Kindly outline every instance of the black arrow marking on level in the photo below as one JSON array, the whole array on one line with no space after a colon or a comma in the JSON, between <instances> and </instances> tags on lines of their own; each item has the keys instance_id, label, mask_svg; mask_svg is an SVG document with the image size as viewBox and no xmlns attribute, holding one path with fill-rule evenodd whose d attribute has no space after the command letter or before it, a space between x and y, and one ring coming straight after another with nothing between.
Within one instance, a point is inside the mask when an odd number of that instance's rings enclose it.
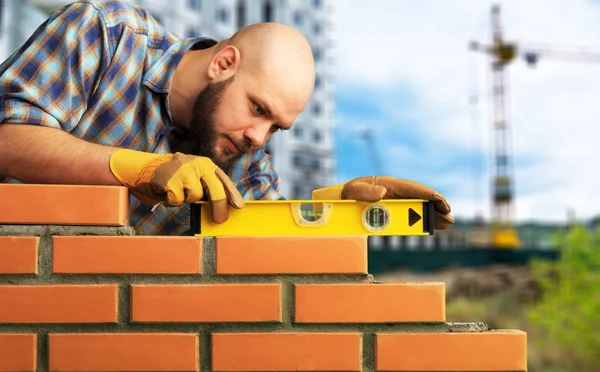
<instances>
[{"instance_id":1,"label":"black arrow marking on level","mask_svg":"<svg viewBox=\"0 0 600 372\"><path fill-rule=\"evenodd\" d=\"M409 226L412 226L416 223L421 220L422 217L416 211L411 208L409 208Z\"/></svg>"}]
</instances>

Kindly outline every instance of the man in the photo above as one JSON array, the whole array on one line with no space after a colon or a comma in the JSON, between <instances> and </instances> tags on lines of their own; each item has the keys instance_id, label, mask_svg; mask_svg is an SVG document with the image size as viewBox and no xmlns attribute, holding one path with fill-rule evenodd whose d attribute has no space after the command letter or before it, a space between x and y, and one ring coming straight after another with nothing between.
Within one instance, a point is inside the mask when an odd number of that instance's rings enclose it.
<instances>
[{"instance_id":1,"label":"man","mask_svg":"<svg viewBox=\"0 0 600 372\"><path fill-rule=\"evenodd\" d=\"M219 42L205 38L180 40L155 21L146 11L125 1L90 1L76 1L57 12L41 25L26 43L0 67L0 182L123 185L131 190L131 222L139 235L166 234L185 234L189 219L189 203L209 198L214 221L223 223L228 217L229 206L242 208L246 199L283 199L278 189L278 179L262 146L276 131L289 129L308 101L313 91L314 67L310 46L304 37L294 29L275 23L256 24L243 28L229 39ZM383 197L424 197L438 202L443 227L452 222L449 206L443 198L424 185L392 179L383 188L374 177L315 191L315 198L347 198L361 200L377 200Z\"/></svg>"}]
</instances>

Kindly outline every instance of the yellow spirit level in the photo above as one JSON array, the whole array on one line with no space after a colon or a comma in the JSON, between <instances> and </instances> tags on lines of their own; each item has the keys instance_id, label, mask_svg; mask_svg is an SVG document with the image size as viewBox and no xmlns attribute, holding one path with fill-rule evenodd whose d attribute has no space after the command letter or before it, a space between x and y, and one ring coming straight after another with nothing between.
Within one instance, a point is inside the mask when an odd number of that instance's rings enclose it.
<instances>
[{"instance_id":1,"label":"yellow spirit level","mask_svg":"<svg viewBox=\"0 0 600 372\"><path fill-rule=\"evenodd\" d=\"M401 235L432 235L434 231L433 210L433 202L412 199L396 200L387 199L375 203L361 202L350 200L257 200L247 201L244 207L240 209L230 208L229 218L225 223L217 224L212 221L210 215L210 203L204 202L191 203L190 228L193 236L270 236L274 235L287 236L310 235L384 235L388 236Z\"/></svg>"}]
</instances>

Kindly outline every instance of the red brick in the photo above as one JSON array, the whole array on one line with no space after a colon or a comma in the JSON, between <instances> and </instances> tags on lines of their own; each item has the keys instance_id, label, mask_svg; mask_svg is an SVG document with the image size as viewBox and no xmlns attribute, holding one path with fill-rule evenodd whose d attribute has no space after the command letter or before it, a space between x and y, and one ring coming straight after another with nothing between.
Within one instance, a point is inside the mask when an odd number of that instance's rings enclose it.
<instances>
[{"instance_id":1,"label":"red brick","mask_svg":"<svg viewBox=\"0 0 600 372\"><path fill-rule=\"evenodd\" d=\"M68 334L51 334L49 336L49 371L199 371L199 344L198 335L194 334L166 333L103 333L90 334L86 333Z\"/></svg>"},{"instance_id":2,"label":"red brick","mask_svg":"<svg viewBox=\"0 0 600 372\"><path fill-rule=\"evenodd\" d=\"M217 372L223 371L362 371L362 333L356 333L218 333L212 335L212 370Z\"/></svg>"},{"instance_id":3,"label":"red brick","mask_svg":"<svg viewBox=\"0 0 600 372\"><path fill-rule=\"evenodd\" d=\"M527 371L527 344L526 333L519 331L507 330L505 331L454 333L416 333L376 334L376 371Z\"/></svg>"},{"instance_id":4,"label":"red brick","mask_svg":"<svg viewBox=\"0 0 600 372\"><path fill-rule=\"evenodd\" d=\"M305 237L216 237L216 274L363 274L367 273L367 237L315 237L307 236Z\"/></svg>"},{"instance_id":5,"label":"red brick","mask_svg":"<svg viewBox=\"0 0 600 372\"><path fill-rule=\"evenodd\" d=\"M53 273L82 273L87 274L94 273L167 274L197 274L201 272L202 238L177 236L53 236Z\"/></svg>"},{"instance_id":6,"label":"red brick","mask_svg":"<svg viewBox=\"0 0 600 372\"><path fill-rule=\"evenodd\" d=\"M311 284L295 286L295 321L299 323L305 322L318 323L338 323L355 322L366 323L375 322L379 323L400 322L445 322L445 283L375 283L373 284Z\"/></svg>"},{"instance_id":7,"label":"red brick","mask_svg":"<svg viewBox=\"0 0 600 372\"><path fill-rule=\"evenodd\" d=\"M0 195L7 195L0 200L0 224L35 224L58 225L91 225L122 226L127 223L129 216L129 195L126 187L118 186L62 185L12 184L0 184Z\"/></svg>"},{"instance_id":8,"label":"red brick","mask_svg":"<svg viewBox=\"0 0 600 372\"><path fill-rule=\"evenodd\" d=\"M29 236L4 236L0 238L0 274L38 274L37 257L38 253L39 237Z\"/></svg>"},{"instance_id":9,"label":"red brick","mask_svg":"<svg viewBox=\"0 0 600 372\"><path fill-rule=\"evenodd\" d=\"M117 285L0 285L0 323L112 323L117 322L117 302L118 290Z\"/></svg>"},{"instance_id":10,"label":"red brick","mask_svg":"<svg viewBox=\"0 0 600 372\"><path fill-rule=\"evenodd\" d=\"M13 371L36 371L37 363L37 334L0 334L0 372Z\"/></svg>"},{"instance_id":11,"label":"red brick","mask_svg":"<svg viewBox=\"0 0 600 372\"><path fill-rule=\"evenodd\" d=\"M274 321L278 322L282 321L281 308L281 284L209 284L187 285L133 285L132 287L131 301L132 307L131 320L135 322L269 322Z\"/></svg>"}]
</instances>

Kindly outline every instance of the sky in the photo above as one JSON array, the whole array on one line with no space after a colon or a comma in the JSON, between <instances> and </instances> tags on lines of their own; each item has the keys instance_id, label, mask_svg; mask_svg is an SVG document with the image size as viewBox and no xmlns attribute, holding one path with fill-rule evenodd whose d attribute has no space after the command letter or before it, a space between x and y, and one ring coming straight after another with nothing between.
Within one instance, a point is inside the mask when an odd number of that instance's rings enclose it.
<instances>
[{"instance_id":1,"label":"sky","mask_svg":"<svg viewBox=\"0 0 600 372\"><path fill-rule=\"evenodd\" d=\"M490 189L493 130L489 59L485 54L468 50L470 41L489 43L491 36L490 10L492 5L498 3L505 40L517 42L517 46L561 50L587 51L595 54L597 62L584 62L541 57L536 67L530 67L521 59L513 61L506 70L508 92L506 99L514 160L515 216L516 221L566 222L569 215L584 220L600 215L598 192L600 188L600 103L600 2L588 0L516 0L495 2L476 0L372 0L332 0L332 63L336 102L334 133L339 181L382 173L423 183L442 193L450 202L455 218L473 218L477 213L489 218L491 205ZM362 134L370 130L373 145L369 147ZM375 149L380 161L375 161L371 149ZM469 97L477 97L477 103L470 102Z\"/></svg>"}]
</instances>

